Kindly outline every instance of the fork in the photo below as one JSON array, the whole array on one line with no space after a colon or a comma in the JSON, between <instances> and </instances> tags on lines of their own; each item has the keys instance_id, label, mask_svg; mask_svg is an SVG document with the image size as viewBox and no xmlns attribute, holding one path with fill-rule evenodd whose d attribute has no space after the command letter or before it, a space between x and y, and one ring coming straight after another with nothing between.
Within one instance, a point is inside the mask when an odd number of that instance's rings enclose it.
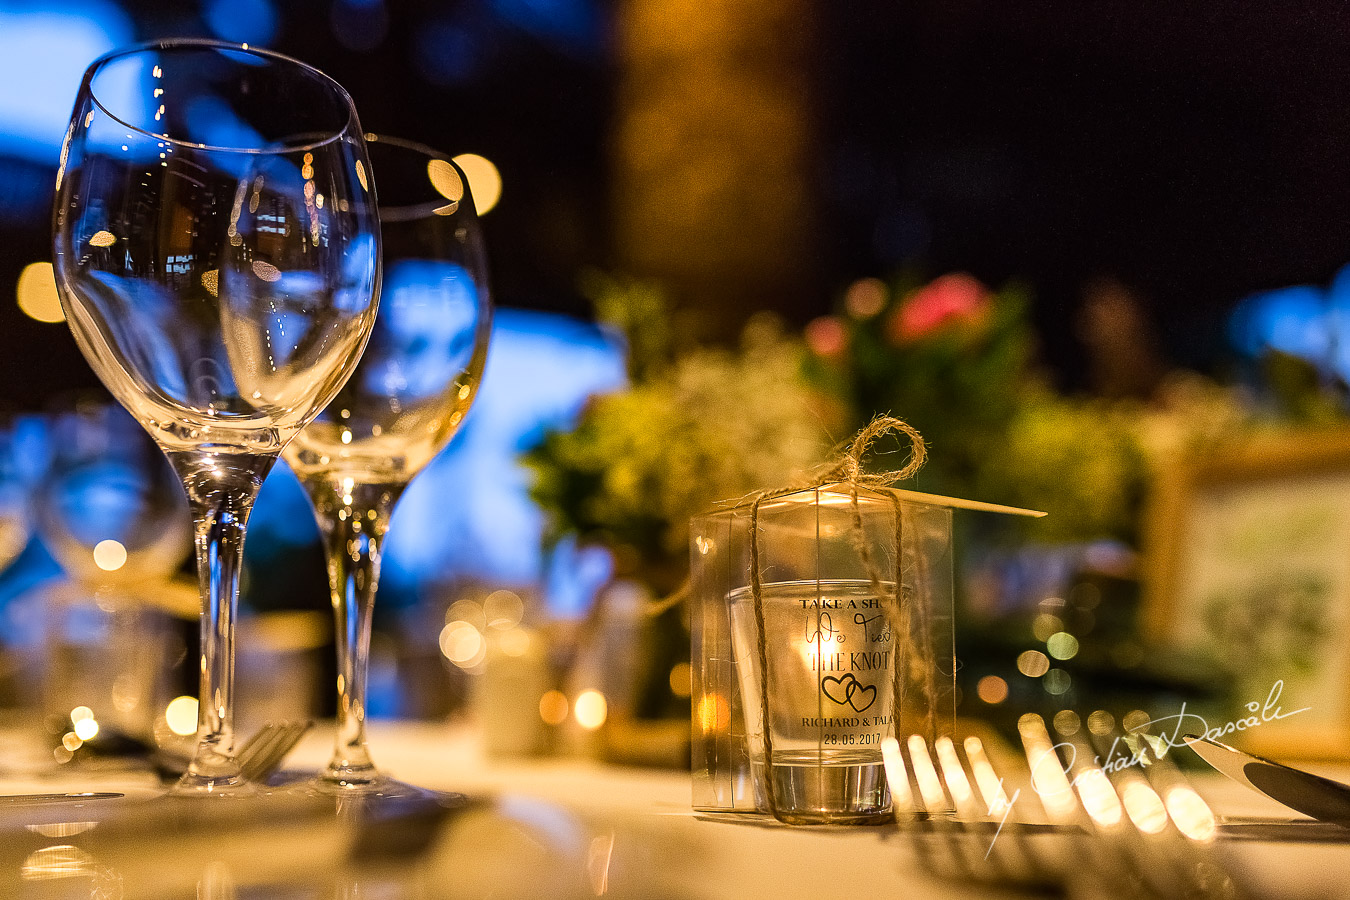
<instances>
[{"instance_id":1,"label":"fork","mask_svg":"<svg viewBox=\"0 0 1350 900\"><path fill-rule=\"evenodd\" d=\"M267 722L239 748L236 758L246 781L264 785L286 756L313 725L312 721Z\"/></svg>"},{"instance_id":2,"label":"fork","mask_svg":"<svg viewBox=\"0 0 1350 900\"><path fill-rule=\"evenodd\" d=\"M1045 863L1027 841L1027 831L1020 823L1009 820L1015 798L1010 800L979 739L971 735L963 741L964 761L951 737L937 737L931 747L921 735L910 735L903 749L893 738L883 744L883 757L898 821L914 834L913 847L937 873L958 880L1017 890L1035 896L1062 895L1065 885L1060 873Z\"/></svg>"},{"instance_id":3,"label":"fork","mask_svg":"<svg viewBox=\"0 0 1350 900\"><path fill-rule=\"evenodd\" d=\"M268 722L239 746L236 758L247 781L262 784L272 775L288 753L313 725L311 721L288 721ZM177 781L187 770L190 759L175 749L156 746L145 740L122 734L111 734L98 744L88 743L79 752L88 752L91 758L113 763L120 760L123 765L146 766L164 781Z\"/></svg>"},{"instance_id":4,"label":"fork","mask_svg":"<svg viewBox=\"0 0 1350 900\"><path fill-rule=\"evenodd\" d=\"M1235 898L1247 897L1249 893L1223 864L1213 847L1218 831L1217 817L1167 755L1171 743L1148 733L1146 729L1137 729L1128 733L1098 737L1097 744L1102 747L1108 737L1127 744L1139 766L1117 767L1111 778L1118 786L1127 814L1133 806L1132 797L1157 797L1170 820L1171 827L1152 837L1153 844L1172 853L1172 863L1183 882L1193 886L1192 896ZM1157 802L1150 799L1143 809L1156 808ZM1140 823L1136 823L1142 833L1148 831Z\"/></svg>"},{"instance_id":5,"label":"fork","mask_svg":"<svg viewBox=\"0 0 1350 900\"><path fill-rule=\"evenodd\" d=\"M1095 746L1090 738L1076 735L1058 744L1052 741L1041 717L1030 713L1019 722L1019 731L1032 773L1033 787L1052 820L1085 834L1084 850L1096 860L1100 888L1143 900L1168 900L1176 896L1237 898L1246 896L1207 849L1216 832L1214 816L1200 796L1176 773L1154 768L1158 759L1142 736L1099 735ZM1132 752L1128 759L1113 756L1122 743ZM1104 766L1097 752L1107 746L1107 737L1111 739Z\"/></svg>"}]
</instances>

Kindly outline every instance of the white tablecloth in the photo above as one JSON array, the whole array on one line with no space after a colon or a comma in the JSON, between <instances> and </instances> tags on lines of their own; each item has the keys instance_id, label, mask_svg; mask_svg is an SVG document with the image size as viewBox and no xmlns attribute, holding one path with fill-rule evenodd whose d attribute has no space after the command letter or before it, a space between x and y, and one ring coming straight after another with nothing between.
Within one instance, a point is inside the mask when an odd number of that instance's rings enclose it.
<instances>
[{"instance_id":1,"label":"white tablecloth","mask_svg":"<svg viewBox=\"0 0 1350 900\"><path fill-rule=\"evenodd\" d=\"M142 805L4 808L0 804L0 897L251 898L423 898L590 897L811 900L863 897L947 898L1000 896L988 886L940 878L904 831L894 828L795 828L760 819L704 817L691 810L689 777L685 772L617 767L579 758L490 759L473 730L438 725L376 723L370 731L373 756L388 773L421 786L462 793L481 802L431 815L394 808L361 818L314 798L279 796L251 803L220 801L147 802ZM1350 898L1342 873L1350 870L1350 842L1224 839L1218 847L1231 864L1254 882L1256 897ZM1195 781L1221 815L1290 818L1288 811L1217 775ZM150 781L122 778L72 780L10 773L0 790L122 789L134 797L154 791ZM289 757L286 768L317 769L331 750L332 726L316 728Z\"/></svg>"}]
</instances>

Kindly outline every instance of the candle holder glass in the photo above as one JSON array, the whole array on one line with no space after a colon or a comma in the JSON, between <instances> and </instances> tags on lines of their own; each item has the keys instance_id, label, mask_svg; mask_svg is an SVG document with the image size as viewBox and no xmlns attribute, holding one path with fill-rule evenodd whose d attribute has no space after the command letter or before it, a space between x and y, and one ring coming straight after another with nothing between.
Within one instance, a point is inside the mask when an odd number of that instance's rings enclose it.
<instances>
[{"instance_id":1,"label":"candle holder glass","mask_svg":"<svg viewBox=\"0 0 1350 900\"><path fill-rule=\"evenodd\" d=\"M768 814L791 824L864 824L888 820L893 814L882 761L882 741L918 733L930 739L953 731L955 689L952 620L951 510L939 501L916 502L895 491L838 483L759 499L694 518L692 529L694 807L700 810Z\"/></svg>"}]
</instances>

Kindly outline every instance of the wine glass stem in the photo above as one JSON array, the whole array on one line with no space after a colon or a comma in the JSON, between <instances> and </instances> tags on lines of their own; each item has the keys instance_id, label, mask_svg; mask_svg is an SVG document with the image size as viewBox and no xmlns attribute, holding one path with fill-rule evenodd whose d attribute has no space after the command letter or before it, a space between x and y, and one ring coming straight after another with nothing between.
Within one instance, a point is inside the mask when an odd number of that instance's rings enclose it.
<instances>
[{"instance_id":1,"label":"wine glass stem","mask_svg":"<svg viewBox=\"0 0 1350 900\"><path fill-rule=\"evenodd\" d=\"M186 489L195 528L195 543L202 603L199 708L197 744L193 760L178 786L178 791L207 792L242 784L243 778L234 756L233 703L234 673L234 638L239 582L247 520L261 485L276 456L190 451L176 451L168 454Z\"/></svg>"},{"instance_id":2,"label":"wine glass stem","mask_svg":"<svg viewBox=\"0 0 1350 900\"><path fill-rule=\"evenodd\" d=\"M327 485L314 485L311 494L325 539L332 602L334 611L338 674L337 732L334 755L323 775L327 781L357 786L373 781L379 776L368 752L365 728L367 678L373 609L379 580L382 547L392 509L403 485L359 485L344 479L335 479Z\"/></svg>"}]
</instances>

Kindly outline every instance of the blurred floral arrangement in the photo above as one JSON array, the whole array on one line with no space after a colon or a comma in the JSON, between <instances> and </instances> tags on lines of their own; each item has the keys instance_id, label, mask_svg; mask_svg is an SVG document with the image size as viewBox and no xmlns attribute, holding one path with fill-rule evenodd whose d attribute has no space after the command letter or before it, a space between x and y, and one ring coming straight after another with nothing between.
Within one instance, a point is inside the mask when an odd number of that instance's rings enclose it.
<instances>
[{"instance_id":1,"label":"blurred floral arrangement","mask_svg":"<svg viewBox=\"0 0 1350 900\"><path fill-rule=\"evenodd\" d=\"M959 271L927 281L911 277L857 280L845 291L838 312L811 321L799 338L767 316L752 318L735 349L678 344L667 304L657 286L633 280L595 274L587 285L600 321L623 336L629 346L631 383L627 390L594 398L572 430L549 432L524 458L534 474L533 497L547 513L551 538L568 534L610 546L623 568L667 562L678 566L686 547L688 518L714 503L788 482L828 457L831 443L851 436L878 413L892 413L915 425L929 445L929 462L915 479L918 489L1045 510L1051 515L1028 524L1018 538L1057 543L1111 538L1138 547L1140 514L1152 474L1175 457L1266 430L1343 421L1342 407L1300 360L1274 355L1264 361L1258 390L1222 384L1194 372L1168 372L1147 398L1116 399L1059 393L1039 365L1026 291L1014 284L996 291Z\"/></svg>"},{"instance_id":2,"label":"blurred floral arrangement","mask_svg":"<svg viewBox=\"0 0 1350 900\"><path fill-rule=\"evenodd\" d=\"M623 337L628 344L630 384L626 391L593 397L572 430L548 432L523 458L534 474L532 497L548 515L547 540L569 534L610 547L620 572L642 571L655 589L669 591L680 582L688 558L688 520L714 503L785 482L825 458L830 419L839 417L829 402L802 377L808 353L801 338L787 334L772 316L756 316L746 326L736 349L679 345L665 299L657 287L638 281L593 274L586 285L601 323Z\"/></svg>"},{"instance_id":3,"label":"blurred floral arrangement","mask_svg":"<svg viewBox=\"0 0 1350 900\"><path fill-rule=\"evenodd\" d=\"M1027 317L1028 297L1017 285L994 292L966 273L950 273L925 283L904 277L891 286L878 279L860 279L847 289L840 312L811 322L804 333L812 352L811 377L842 399L859 424L875 410L891 410L917 427L929 444L930 462L917 478L920 489L1047 510L1052 515L1032 526L1041 540L1127 537L1135 517L1144 462L1131 433L1139 410L1119 403L1056 394L1036 366L1036 343Z\"/></svg>"},{"instance_id":4,"label":"blurred floral arrangement","mask_svg":"<svg viewBox=\"0 0 1350 900\"><path fill-rule=\"evenodd\" d=\"M1024 691L1018 703L1062 704L1073 677L1081 690L1114 691L1131 704L1160 685L1232 685L1207 662L1146 654L1138 631L1139 577L1149 491L1174 462L1271 433L1346 424L1345 398L1308 362L1270 351L1235 384L1159 365L1144 389L1113 396L1063 393L1041 367L1026 292L1014 285L993 291L968 274L952 273L935 278L860 279L844 291L838 309L793 335L770 317L752 318L734 349L683 343L661 291L650 283L596 275L588 286L600 321L623 337L629 349L630 386L592 399L571 429L548 432L523 457L534 476L533 496L548 516L548 536L602 544L615 556L617 575L636 577L659 596L675 590L686 574L689 517L758 490L789 484L830 457L832 446L852 436L877 414L895 414L916 427L927 441L930 459L913 484L920 490L1044 510L1051 515L1030 522L962 517L966 615L962 641L971 666L965 678L972 697L980 675ZM1305 626L1316 613L1315 585L1291 584L1288 636L1266 642L1280 663L1300 661L1291 649L1320 637ZM676 622L667 624L642 649L659 688L674 658L688 651ZM1070 665L1045 657L1059 631L1075 641L1092 635ZM1246 649L1245 632L1231 610L1212 609L1207 614L1229 624L1223 635ZM885 455L904 451L897 446L874 451L871 469L895 468ZM1124 340L1116 371L1135 369L1134 346ZM1066 581L1041 593L1040 572ZM1045 663L1040 669L1022 669L1027 654Z\"/></svg>"},{"instance_id":5,"label":"blurred floral arrangement","mask_svg":"<svg viewBox=\"0 0 1350 900\"><path fill-rule=\"evenodd\" d=\"M877 411L890 411L914 424L928 441L931 459L917 479L921 489L1046 510L1050 516L1024 524L1023 537L1049 542L1113 538L1138 547L1140 512L1153 474L1180 454L1193 454L1260 431L1344 421L1343 407L1302 360L1274 353L1262 360L1256 388L1221 384L1196 372L1176 371L1164 374L1150 396L1120 399L1060 393L1039 366L1025 291L1015 284L994 292L966 273L950 273L926 282L903 276L892 283L863 278L847 288L839 312L816 319L806 327L809 378L836 396L852 416L848 427L860 427Z\"/></svg>"},{"instance_id":6,"label":"blurred floral arrangement","mask_svg":"<svg viewBox=\"0 0 1350 900\"><path fill-rule=\"evenodd\" d=\"M1324 584L1282 573L1238 598L1229 593L1206 607L1207 626L1216 637L1210 654L1149 653L1136 616L1145 591L1141 561L1157 531L1146 512L1154 490L1177 462L1236 445L1254 445L1263 435L1344 424L1346 404L1333 383L1306 360L1268 351L1244 372L1245 380L1223 383L1198 373L1162 366L1119 395L1060 392L1039 365L1026 296L1016 285L993 291L969 275L954 272L929 281L863 279L845 290L839 310L807 325L808 377L840 400L856 429L876 411L890 411L916 426L929 443L929 463L916 479L920 489L1044 510L1050 515L1038 521L964 518L958 548L965 555L962 651L970 667L962 682L974 696L983 677L1019 694L1009 709L1064 707L1070 689L1105 706L1142 704L1161 689L1224 703L1225 691L1258 663L1275 672L1300 672L1325 636L1316 629ZM1098 348L1116 341L1115 373L1147 368L1148 347L1119 326L1132 310L1103 309ZM988 715L1002 701L980 695L975 706ZM1075 641L1071 648L1053 646L1057 636Z\"/></svg>"}]
</instances>

